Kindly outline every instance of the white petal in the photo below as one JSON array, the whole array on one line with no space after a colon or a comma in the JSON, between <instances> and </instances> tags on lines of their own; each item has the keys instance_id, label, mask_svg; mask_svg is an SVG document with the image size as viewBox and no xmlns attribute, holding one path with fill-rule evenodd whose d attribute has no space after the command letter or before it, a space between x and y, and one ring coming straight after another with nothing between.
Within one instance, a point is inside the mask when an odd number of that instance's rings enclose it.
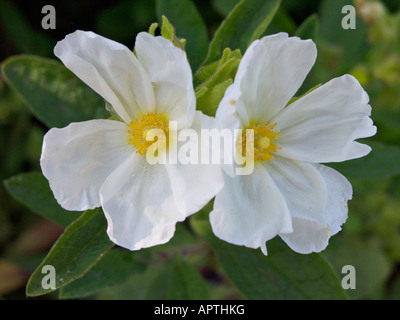
<instances>
[{"instance_id":1,"label":"white petal","mask_svg":"<svg viewBox=\"0 0 400 320\"><path fill-rule=\"evenodd\" d=\"M135 49L139 60L142 64L147 72L153 85L155 93L157 109L158 112L167 112L171 120L178 120L178 129L190 126L193 120L195 109L195 96L192 81L192 74L190 66L185 53L182 49L175 47L172 42L160 36L155 37L145 32L142 32L137 35Z\"/></svg>"},{"instance_id":2,"label":"white petal","mask_svg":"<svg viewBox=\"0 0 400 320\"><path fill-rule=\"evenodd\" d=\"M178 160L177 164L171 164L167 163L166 167L170 181L175 200L179 210L187 215L192 214L198 211L208 203L221 189L223 185L222 167L218 164L201 164L201 153L204 149L206 145L199 141L198 148L198 156L195 164L183 164ZM201 129L216 129L216 123L214 118L205 115L196 110L195 118L191 128L196 132L198 137L201 137ZM211 150L211 144L208 145Z\"/></svg>"},{"instance_id":3,"label":"white petal","mask_svg":"<svg viewBox=\"0 0 400 320\"><path fill-rule=\"evenodd\" d=\"M321 211L318 218L308 216L299 212L294 216L292 213L293 229L293 233L289 234L280 234L281 237L294 251L305 254L313 252L320 252L326 248L330 237L341 230L341 225L346 221L348 210L347 203L352 197L352 188L349 182L338 172L328 167L321 165L314 165L324 181L327 195L325 208Z\"/></svg>"},{"instance_id":4,"label":"white petal","mask_svg":"<svg viewBox=\"0 0 400 320\"><path fill-rule=\"evenodd\" d=\"M237 110L242 120L247 124L251 121L263 123L267 122L281 110L282 110L300 87L315 61L317 52L315 44L310 40L302 40L296 37L289 37L284 32L279 34L265 37L252 43L246 51L240 63L234 82L241 90L241 95L237 102Z\"/></svg>"},{"instance_id":5,"label":"white petal","mask_svg":"<svg viewBox=\"0 0 400 320\"><path fill-rule=\"evenodd\" d=\"M288 206L292 218L303 218L319 220L321 215L325 208L327 196L325 182L318 171L313 164L293 161L278 157L273 160L269 161L264 164L267 170L270 174L273 180L284 197Z\"/></svg>"},{"instance_id":6,"label":"white petal","mask_svg":"<svg viewBox=\"0 0 400 320\"><path fill-rule=\"evenodd\" d=\"M55 54L64 64L68 68L89 86L111 104L120 117L126 122L133 120L138 113L142 112L153 111L155 106L155 100L152 86L148 76L143 68L131 50L123 45L111 40L98 35L92 32L84 32L79 30L66 36L64 40L58 42L54 50Z\"/></svg>"},{"instance_id":7,"label":"white petal","mask_svg":"<svg viewBox=\"0 0 400 320\"><path fill-rule=\"evenodd\" d=\"M145 157L133 152L132 155L107 178L100 190L102 207L108 222L108 234L111 240L117 244L131 250L136 250L164 243L171 239L174 233L176 223L185 219L186 215L180 212L176 206L169 179L164 165L149 165Z\"/></svg>"},{"instance_id":8,"label":"white petal","mask_svg":"<svg viewBox=\"0 0 400 320\"><path fill-rule=\"evenodd\" d=\"M277 123L275 129L281 132L277 142L282 148L276 153L284 157L313 163L330 162L339 162L364 156L370 152L370 147L353 141L360 138L370 137L376 133L376 128L369 117L372 109L368 103L369 98L356 79L348 74L334 79L291 104L279 113L271 122Z\"/></svg>"},{"instance_id":9,"label":"white petal","mask_svg":"<svg viewBox=\"0 0 400 320\"><path fill-rule=\"evenodd\" d=\"M224 174L225 183L223 188L216 196L213 210L210 214L210 219L212 228L216 236L228 242L253 248L261 247L262 251L266 254L266 247L265 242L280 233L287 233L292 232L291 219L287 205L282 195L264 166L257 165L252 175L231 177Z\"/></svg>"},{"instance_id":10,"label":"white petal","mask_svg":"<svg viewBox=\"0 0 400 320\"><path fill-rule=\"evenodd\" d=\"M72 123L67 127L60 129L54 128L47 132L44 138L40 163L44 176L49 180L51 188L58 202L64 209L81 211L100 206L99 189L109 174L128 158L134 150L128 143L127 127L125 123L111 120L91 120L86 122Z\"/></svg>"}]
</instances>

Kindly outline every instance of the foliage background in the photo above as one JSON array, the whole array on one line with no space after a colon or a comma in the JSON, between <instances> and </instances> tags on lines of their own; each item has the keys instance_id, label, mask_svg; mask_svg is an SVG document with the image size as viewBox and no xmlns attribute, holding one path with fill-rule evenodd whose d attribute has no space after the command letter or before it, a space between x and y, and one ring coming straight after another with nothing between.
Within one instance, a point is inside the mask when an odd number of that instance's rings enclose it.
<instances>
[{"instance_id":1,"label":"foliage background","mask_svg":"<svg viewBox=\"0 0 400 320\"><path fill-rule=\"evenodd\" d=\"M334 0L319 0L305 1L283 0L276 14L264 34L271 34L282 31L312 39L318 44L318 59L299 94L334 77L349 73L354 75L369 94L373 109L372 117L378 128L378 134L367 142L374 150L367 158L333 165L353 183L354 196L349 205L349 218L340 233L332 238L328 247L318 258L329 261L339 279L342 265L355 265L357 272L357 290L346 290L347 296L354 299L400 299L400 42L400 2L396 0L376 1L377 6L366 6L364 1ZM144 250L138 256L112 249L93 275L101 277L104 287L87 289L90 280L75 281L61 294L65 298L120 299L195 298L227 299L283 297L279 294L273 296L262 293L263 288L273 291L273 279L267 278L246 266L260 284L240 283L240 263L247 259L256 263L260 258L248 249L225 247L205 232L201 222L196 227L185 224L179 225L177 235L169 244L150 250ZM148 29L151 23L161 20L161 14L165 13L177 30L177 35L188 38L188 46L199 45L193 51L199 54L191 64L200 62L207 52L201 44L210 40L222 21L238 1L234 0L193 0L206 26L205 33L192 41L190 28L199 21L185 20L185 14L177 14L174 10L179 7L179 0L138 0L108 1L92 0L70 1L7 1L0 2L0 60L19 54L31 54L55 59L52 50L56 42L77 29L90 30L132 47L137 33ZM78 216L73 213L57 223L36 214L54 208L37 198L37 206L25 206L8 192L24 177L19 174L23 172L40 172L39 162L42 139L48 127L33 114L16 92L9 87L3 74L0 80L0 179L5 182L0 185L0 299L24 299L27 281L63 231L65 226ZM296 290L309 290L306 295L297 296L291 288L291 276L286 276L286 296L290 298L319 297L327 288L323 282L311 285L313 275L309 274L304 280L304 288L293 284ZM287 265L298 262L294 253L286 253L286 248L282 256L268 257L271 268L290 275L295 273ZM358 12L356 30L344 30L339 26L343 15L340 10L346 4L354 4ZM56 30L41 29L42 7L51 3L56 9ZM300 261L317 273L322 269L307 257ZM271 242L272 252L281 250L282 243L278 239ZM56 292L41 297L41 299L56 299L60 295ZM121 261L118 271L109 266L116 261ZM200 238L190 231L197 228L204 237ZM263 286L259 294L253 294L257 286ZM31 177L35 182L33 189L38 187L36 176ZM106 272L120 275L109 278ZM238 266L238 270L229 269L229 265ZM57 207L50 215L59 212Z\"/></svg>"}]
</instances>

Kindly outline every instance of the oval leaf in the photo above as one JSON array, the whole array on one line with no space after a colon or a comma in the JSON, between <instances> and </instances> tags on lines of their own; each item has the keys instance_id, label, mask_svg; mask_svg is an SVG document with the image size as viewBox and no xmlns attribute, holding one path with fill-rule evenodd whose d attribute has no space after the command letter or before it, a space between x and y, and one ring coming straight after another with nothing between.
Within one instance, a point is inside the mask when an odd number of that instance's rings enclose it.
<instances>
[{"instance_id":1,"label":"oval leaf","mask_svg":"<svg viewBox=\"0 0 400 320\"><path fill-rule=\"evenodd\" d=\"M204 65L214 62L220 57L224 49L228 47L233 50L238 49L243 53L251 43L262 35L268 26L278 9L280 4L280 0L242 0L231 12L222 23L216 32L210 44L207 57L203 64Z\"/></svg>"},{"instance_id":2,"label":"oval leaf","mask_svg":"<svg viewBox=\"0 0 400 320\"><path fill-rule=\"evenodd\" d=\"M94 209L96 210L86 211L83 215L67 228L57 241L41 264L32 275L27 285L26 292L28 296L39 296L53 291L51 288L43 287L42 282L47 273L42 273L43 267L47 265L53 266L56 273L55 286L54 290L64 286L81 277L95 265L105 252L111 248L113 244L109 239L106 230L107 222L101 209Z\"/></svg>"},{"instance_id":3,"label":"oval leaf","mask_svg":"<svg viewBox=\"0 0 400 320\"><path fill-rule=\"evenodd\" d=\"M62 127L66 126L72 122L83 121L95 118L105 118L108 116L103 99L60 63L54 60L28 55L21 55L8 58L2 65L2 71L11 87L16 90L24 101L31 109L34 114L49 127Z\"/></svg>"}]
</instances>

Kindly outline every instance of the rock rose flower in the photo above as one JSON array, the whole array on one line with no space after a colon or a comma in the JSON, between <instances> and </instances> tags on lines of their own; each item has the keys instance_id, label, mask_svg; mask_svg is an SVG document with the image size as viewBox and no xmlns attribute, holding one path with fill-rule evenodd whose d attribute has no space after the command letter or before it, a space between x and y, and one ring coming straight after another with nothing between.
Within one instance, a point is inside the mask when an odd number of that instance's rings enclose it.
<instances>
[{"instance_id":1,"label":"rock rose flower","mask_svg":"<svg viewBox=\"0 0 400 320\"><path fill-rule=\"evenodd\" d=\"M155 37L147 33L138 33L135 46L136 54L123 45L90 32L76 31L57 44L54 50L56 56L75 74L108 102L123 121L97 119L71 124L63 129L53 128L44 137L40 166L58 202L64 209L81 211L101 206L108 221L108 235L113 242L128 249L135 250L167 242L174 234L176 223L201 209L222 188L223 178L218 167L201 165L184 165L177 163L149 164L146 156L148 149L153 142L145 140L149 129L162 130L168 138L169 121L176 121L176 131L191 127L199 133L202 127L213 127L213 119L195 110L195 96L192 81L192 74L185 52L160 36ZM170 142L167 138L165 142L167 152Z\"/></svg>"},{"instance_id":2,"label":"rock rose flower","mask_svg":"<svg viewBox=\"0 0 400 320\"><path fill-rule=\"evenodd\" d=\"M249 175L235 175L231 167L224 166L224 187L216 197L210 219L214 233L220 238L228 242L253 248L260 248L267 255L266 242L278 234L294 251L301 253L319 252L327 246L330 237L340 231L348 212L347 201L352 198L352 186L339 172L319 163L339 162L364 156L370 152L369 146L354 141L359 138L370 137L377 132L370 117L371 109L368 96L354 77L346 75L332 80L293 102L288 104L303 82L315 61L317 52L315 44L310 40L305 41L281 33L254 41L245 53L240 63L234 82L227 90L217 110L216 118L221 128L240 129L253 129L254 171ZM244 133L236 135L245 146L246 138ZM236 142L236 152L242 152Z\"/></svg>"}]
</instances>

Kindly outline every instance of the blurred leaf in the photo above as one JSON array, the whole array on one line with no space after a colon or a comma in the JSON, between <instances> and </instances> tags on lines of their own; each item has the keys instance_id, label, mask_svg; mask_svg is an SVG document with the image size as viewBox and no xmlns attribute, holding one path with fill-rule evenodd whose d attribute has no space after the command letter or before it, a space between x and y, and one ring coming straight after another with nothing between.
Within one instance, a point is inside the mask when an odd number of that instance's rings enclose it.
<instances>
[{"instance_id":1,"label":"blurred leaf","mask_svg":"<svg viewBox=\"0 0 400 320\"><path fill-rule=\"evenodd\" d=\"M159 20L162 15L165 15L171 22L174 26L178 37L186 39L185 49L187 53L188 59L191 65L193 72L198 68L206 56L208 48L208 35L206 26L201 16L193 2L189 0L156 0L156 9Z\"/></svg>"},{"instance_id":2,"label":"blurred leaf","mask_svg":"<svg viewBox=\"0 0 400 320\"><path fill-rule=\"evenodd\" d=\"M52 54L55 41L50 38L43 32L36 31L32 26L30 26L22 14L18 11L17 7L10 2L3 0L0 7L0 20L8 36L6 37L16 48L18 52L23 53L37 54L43 56L51 56ZM38 26L40 26L40 22L38 22Z\"/></svg>"},{"instance_id":3,"label":"blurred leaf","mask_svg":"<svg viewBox=\"0 0 400 320\"><path fill-rule=\"evenodd\" d=\"M296 32L297 26L296 22L292 18L284 7L284 4L288 2L283 2L276 12L266 31L263 34L263 36L275 34L281 32L285 32L289 34L293 34Z\"/></svg>"},{"instance_id":4,"label":"blurred leaf","mask_svg":"<svg viewBox=\"0 0 400 320\"><path fill-rule=\"evenodd\" d=\"M366 298L381 286L386 281L390 271L390 265L383 251L379 248L377 243L362 241L357 238L353 239L348 237L338 237L331 240L331 242L324 254L331 262L340 275L343 266L348 265L354 266L356 273L356 289L348 289L346 291L352 299L359 299Z\"/></svg>"},{"instance_id":5,"label":"blurred leaf","mask_svg":"<svg viewBox=\"0 0 400 320\"><path fill-rule=\"evenodd\" d=\"M342 12L342 8L346 5L354 5L353 0L323 0L320 6L319 14L320 28L319 28L321 39L325 42L327 42L332 45L331 50L337 55L336 60L339 64L332 67L336 73L336 75L340 75L346 72L351 68L359 61L361 56L365 53L367 48L366 43L366 27L364 21L356 14L356 29L342 29L342 19L347 15Z\"/></svg>"},{"instance_id":6,"label":"blurred leaf","mask_svg":"<svg viewBox=\"0 0 400 320\"><path fill-rule=\"evenodd\" d=\"M388 299L393 300L400 300L400 276L397 274L396 278L390 286L389 294L388 295Z\"/></svg>"},{"instance_id":7,"label":"blurred leaf","mask_svg":"<svg viewBox=\"0 0 400 320\"><path fill-rule=\"evenodd\" d=\"M368 144L373 150L366 156L361 158L339 163L329 163L328 165L338 171L349 179L375 178L381 178L388 177L400 174L400 147L388 145L375 141L369 141Z\"/></svg>"},{"instance_id":8,"label":"blurred leaf","mask_svg":"<svg viewBox=\"0 0 400 320\"><path fill-rule=\"evenodd\" d=\"M215 10L221 15L225 17L226 16L227 16L234 7L238 4L240 0L212 0L212 5Z\"/></svg>"},{"instance_id":9,"label":"blurred leaf","mask_svg":"<svg viewBox=\"0 0 400 320\"><path fill-rule=\"evenodd\" d=\"M0 297L9 293L24 286L28 277L26 271L22 269L17 265L9 261L5 260L0 260Z\"/></svg>"},{"instance_id":10,"label":"blurred leaf","mask_svg":"<svg viewBox=\"0 0 400 320\"><path fill-rule=\"evenodd\" d=\"M82 277L76 280L68 285L61 288L59 297L68 299L89 296L104 288L120 284L127 280L135 274L143 272L145 269L146 265L137 258L140 257L139 252L131 252L126 250L114 249L107 252L101 260Z\"/></svg>"},{"instance_id":11,"label":"blurred leaf","mask_svg":"<svg viewBox=\"0 0 400 320\"><path fill-rule=\"evenodd\" d=\"M45 275L42 272L42 268L47 265L54 266L56 273L56 289L64 286L81 277L87 272L101 259L105 252L113 246L106 232L107 222L101 209L94 209L96 210L87 211L67 228L62 236L61 235L41 264L32 275L27 285L26 291L28 296L37 296L52 292L50 288L45 290L42 286L42 280Z\"/></svg>"},{"instance_id":12,"label":"blurred leaf","mask_svg":"<svg viewBox=\"0 0 400 320\"><path fill-rule=\"evenodd\" d=\"M204 237L215 253L221 266L230 280L247 299L261 300L268 299L347 299L346 295L341 287L339 279L328 262L319 254L300 255L294 252L281 241L277 239L268 242L269 255L265 256L258 250L233 245L221 240L214 236L207 221L192 221L192 225L199 234Z\"/></svg>"},{"instance_id":13,"label":"blurred leaf","mask_svg":"<svg viewBox=\"0 0 400 320\"><path fill-rule=\"evenodd\" d=\"M63 127L73 122L82 121L97 118L105 118L108 116L103 99L60 63L54 60L28 55L9 57L2 65L2 70L10 86L17 91L27 105L29 105L35 115L49 127Z\"/></svg>"},{"instance_id":14,"label":"blurred leaf","mask_svg":"<svg viewBox=\"0 0 400 320\"><path fill-rule=\"evenodd\" d=\"M81 213L64 210L56 201L52 192L50 189L47 179L40 173L24 173L10 178L4 181L4 184L9 193L16 199L26 206L31 210L40 215L55 222L64 227L67 226L79 217Z\"/></svg>"},{"instance_id":15,"label":"blurred leaf","mask_svg":"<svg viewBox=\"0 0 400 320\"><path fill-rule=\"evenodd\" d=\"M400 145L400 110L393 110L387 109L377 108L373 110L373 119L379 129L377 135L382 140L386 143ZM400 106L400 100L399 103Z\"/></svg>"},{"instance_id":16,"label":"blurred leaf","mask_svg":"<svg viewBox=\"0 0 400 320\"><path fill-rule=\"evenodd\" d=\"M108 6L101 12L95 16L96 24L95 24L97 32L103 36L125 44L133 48L136 33L146 30L151 23L156 19L155 10L154 11L155 4L155 0L136 0L134 1L128 0L123 1L109 2L110 5Z\"/></svg>"},{"instance_id":17,"label":"blurred leaf","mask_svg":"<svg viewBox=\"0 0 400 320\"><path fill-rule=\"evenodd\" d=\"M150 264L143 273L137 274L139 273L134 274L125 282L118 285L112 287L108 287L100 290L96 296L96 299L103 300L145 300L147 295L148 289L155 281L162 271L163 273L167 265L163 263L164 264Z\"/></svg>"},{"instance_id":18,"label":"blurred leaf","mask_svg":"<svg viewBox=\"0 0 400 320\"><path fill-rule=\"evenodd\" d=\"M208 294L206 285L203 279L197 271L190 265L185 262L180 258L176 257L173 262L168 262L150 286L148 290L146 299L158 300L162 299L173 300L203 300L208 299Z\"/></svg>"},{"instance_id":19,"label":"blurred leaf","mask_svg":"<svg viewBox=\"0 0 400 320\"><path fill-rule=\"evenodd\" d=\"M317 14L312 14L306 19L304 21L298 28L296 31L295 36L296 36L304 40L309 39L313 39L314 41L317 35L319 24Z\"/></svg>"},{"instance_id":20,"label":"blurred leaf","mask_svg":"<svg viewBox=\"0 0 400 320\"><path fill-rule=\"evenodd\" d=\"M210 44L206 60L202 63L205 65L216 61L221 55L224 49L228 47L233 50L240 49L243 54L249 45L263 34L274 16L279 7L280 0L242 0L230 13L217 30Z\"/></svg>"},{"instance_id":21,"label":"blurred leaf","mask_svg":"<svg viewBox=\"0 0 400 320\"><path fill-rule=\"evenodd\" d=\"M49 249L63 232L63 228L53 222L49 220L44 220L42 219L37 222L29 226L18 235L17 239L7 246L6 255L11 257L26 256L32 256L35 254L41 254Z\"/></svg>"}]
</instances>

